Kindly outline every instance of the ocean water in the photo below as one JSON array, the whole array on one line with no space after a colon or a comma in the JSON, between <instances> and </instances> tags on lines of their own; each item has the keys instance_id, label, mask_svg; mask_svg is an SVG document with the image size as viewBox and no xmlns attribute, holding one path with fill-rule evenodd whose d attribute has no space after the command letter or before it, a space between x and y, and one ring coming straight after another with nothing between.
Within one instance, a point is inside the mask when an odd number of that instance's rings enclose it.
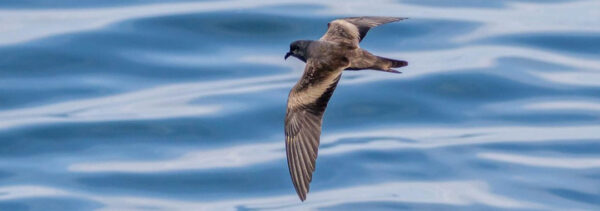
<instances>
[{"instance_id":1,"label":"ocean water","mask_svg":"<svg viewBox=\"0 0 600 211\"><path fill-rule=\"evenodd\" d=\"M600 1L596 0L492 0L260 1L241 0L221 1L60 1L4 0L0 2L0 211L141 210L584 210L600 210ZM409 61L402 74L369 71L345 72L325 114L320 151L308 199L301 203L292 187L285 158L283 126L288 91L302 74L304 64L296 59L282 60L291 40L317 39L326 31L326 23L335 18L361 15L398 16L410 19L372 29L360 45L374 54Z\"/></svg>"}]
</instances>

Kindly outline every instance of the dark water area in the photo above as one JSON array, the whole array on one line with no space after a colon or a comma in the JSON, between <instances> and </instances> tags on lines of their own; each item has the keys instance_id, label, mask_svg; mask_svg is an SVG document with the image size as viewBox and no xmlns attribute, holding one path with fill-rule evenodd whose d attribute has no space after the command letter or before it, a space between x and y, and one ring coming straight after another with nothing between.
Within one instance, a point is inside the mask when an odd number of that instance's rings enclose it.
<instances>
[{"instance_id":1,"label":"dark water area","mask_svg":"<svg viewBox=\"0 0 600 211\"><path fill-rule=\"evenodd\" d=\"M40 210L469 210L600 210L600 25L600 0L422 1L198 1L7 1L0 2L0 211ZM411 17L410 19L372 29L360 46L380 56L409 61L400 75L373 71L345 71L324 116L321 146L308 200L300 203L292 186L286 164L283 126L288 92L301 75L305 64L295 59L282 60L293 39L318 39L326 30L326 24L334 18L363 15Z\"/></svg>"}]
</instances>

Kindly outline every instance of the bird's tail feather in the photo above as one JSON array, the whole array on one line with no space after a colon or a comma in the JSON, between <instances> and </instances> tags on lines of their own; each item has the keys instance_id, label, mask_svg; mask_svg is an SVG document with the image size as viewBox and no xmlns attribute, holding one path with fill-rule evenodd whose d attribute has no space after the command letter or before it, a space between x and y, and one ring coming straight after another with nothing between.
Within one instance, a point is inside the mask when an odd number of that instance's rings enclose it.
<instances>
[{"instance_id":1,"label":"bird's tail feather","mask_svg":"<svg viewBox=\"0 0 600 211\"><path fill-rule=\"evenodd\" d=\"M408 65L408 62L402 60L398 60L382 57L378 56L378 59L381 60L386 61L384 62L389 63L392 64L388 67L393 68L403 67Z\"/></svg>"},{"instance_id":2,"label":"bird's tail feather","mask_svg":"<svg viewBox=\"0 0 600 211\"><path fill-rule=\"evenodd\" d=\"M374 69L380 71L395 73L402 73L399 71L391 68L396 68L403 67L408 65L408 62L402 60L388 59L390 58L381 57L377 56L377 61Z\"/></svg>"}]
</instances>

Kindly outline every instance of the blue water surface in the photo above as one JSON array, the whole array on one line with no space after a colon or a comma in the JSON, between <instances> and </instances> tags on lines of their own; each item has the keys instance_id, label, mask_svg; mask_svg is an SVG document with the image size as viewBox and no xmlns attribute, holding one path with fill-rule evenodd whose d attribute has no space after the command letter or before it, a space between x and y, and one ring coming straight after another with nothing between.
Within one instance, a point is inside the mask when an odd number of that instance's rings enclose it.
<instances>
[{"instance_id":1,"label":"blue water surface","mask_svg":"<svg viewBox=\"0 0 600 211\"><path fill-rule=\"evenodd\" d=\"M0 211L94 210L416 210L600 210L600 8L599 0L513 0L501 1L477 0L277 1L232 0L228 1L75 1L7 0L0 2ZM405 21L384 25L371 30L360 46L378 55L409 61L402 74L367 71L345 72L324 116L321 146L308 200L300 202L292 186L286 163L283 127L288 92L301 75L305 64L295 59L282 60L291 40L320 38L333 18L362 15L411 17Z\"/></svg>"}]
</instances>

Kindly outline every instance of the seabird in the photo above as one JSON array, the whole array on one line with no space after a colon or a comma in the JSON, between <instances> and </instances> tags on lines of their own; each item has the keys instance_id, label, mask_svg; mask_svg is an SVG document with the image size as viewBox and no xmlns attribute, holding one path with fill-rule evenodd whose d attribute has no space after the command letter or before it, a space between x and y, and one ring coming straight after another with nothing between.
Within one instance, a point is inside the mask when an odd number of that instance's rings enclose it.
<instances>
[{"instance_id":1,"label":"seabird","mask_svg":"<svg viewBox=\"0 0 600 211\"><path fill-rule=\"evenodd\" d=\"M285 60L290 56L296 57L306 63L303 75L289 93L285 121L286 150L289 172L296 191L300 199L304 201L309 190L309 183L311 182L317 156L323 115L329 100L341 76L343 70L359 70L368 69L396 73L400 72L390 68L398 68L408 65L406 61L397 60L376 56L359 47L359 43L370 29L383 24L402 20L407 18L389 17L349 17L351 18L336 19L329 23L327 32L318 40L298 40L291 43L289 52L284 56Z\"/></svg>"}]
</instances>

